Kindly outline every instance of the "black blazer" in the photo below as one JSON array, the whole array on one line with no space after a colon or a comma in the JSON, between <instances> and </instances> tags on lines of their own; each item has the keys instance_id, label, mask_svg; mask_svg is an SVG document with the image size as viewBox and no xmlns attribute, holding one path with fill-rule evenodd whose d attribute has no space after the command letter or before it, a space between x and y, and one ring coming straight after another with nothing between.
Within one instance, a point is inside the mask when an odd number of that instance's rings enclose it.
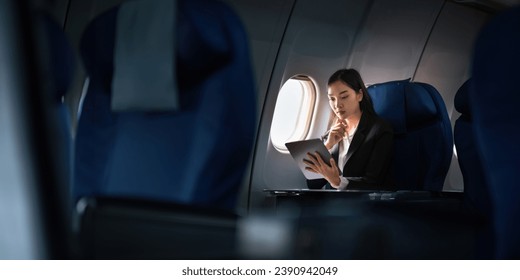
<instances>
[{"instance_id":1,"label":"black blazer","mask_svg":"<svg viewBox=\"0 0 520 280\"><path fill-rule=\"evenodd\" d=\"M346 189L363 190L385 190L392 189L392 180L391 176L392 172L393 151L393 130L390 124L379 117L363 113L348 151L345 164L342 169L342 175L348 179L349 183ZM315 179L313 180L307 180L307 186L311 189L332 188L325 179ZM339 142L331 150L333 158L338 162L339 148Z\"/></svg>"}]
</instances>

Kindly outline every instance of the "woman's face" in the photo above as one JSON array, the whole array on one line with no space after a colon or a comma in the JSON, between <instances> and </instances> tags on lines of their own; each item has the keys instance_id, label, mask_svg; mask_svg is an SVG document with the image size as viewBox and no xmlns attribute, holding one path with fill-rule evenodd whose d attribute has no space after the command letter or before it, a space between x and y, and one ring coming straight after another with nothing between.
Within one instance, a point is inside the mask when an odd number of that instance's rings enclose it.
<instances>
[{"instance_id":1,"label":"woman's face","mask_svg":"<svg viewBox=\"0 0 520 280\"><path fill-rule=\"evenodd\" d=\"M351 88L341 81L337 81L328 86L328 94L329 102L330 106L338 118L345 119L354 114L360 112L360 106L359 102L362 100L363 96L360 89L359 93L355 91Z\"/></svg>"}]
</instances>

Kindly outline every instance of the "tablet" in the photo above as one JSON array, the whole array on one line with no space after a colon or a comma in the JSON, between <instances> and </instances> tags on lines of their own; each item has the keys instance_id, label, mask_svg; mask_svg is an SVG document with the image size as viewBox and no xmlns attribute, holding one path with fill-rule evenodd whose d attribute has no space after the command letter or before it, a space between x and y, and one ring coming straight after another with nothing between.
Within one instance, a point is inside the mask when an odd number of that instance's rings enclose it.
<instances>
[{"instance_id":1,"label":"tablet","mask_svg":"<svg viewBox=\"0 0 520 280\"><path fill-rule=\"evenodd\" d=\"M323 143L320 139L312 139L308 140L298 141L285 143L285 144L291 155L296 162L299 167L304 175L308 179L315 179L324 178L321 174L306 170L307 165L303 161L303 159L308 157L306 153L313 153L317 151L322 157L323 160L327 163L329 163L331 157L332 157Z\"/></svg>"}]
</instances>

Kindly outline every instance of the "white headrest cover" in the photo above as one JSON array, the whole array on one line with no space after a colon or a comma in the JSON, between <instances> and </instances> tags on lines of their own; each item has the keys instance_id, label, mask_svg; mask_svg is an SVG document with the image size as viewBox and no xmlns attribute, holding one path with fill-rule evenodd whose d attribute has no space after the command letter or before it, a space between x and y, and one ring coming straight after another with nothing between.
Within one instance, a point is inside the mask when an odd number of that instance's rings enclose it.
<instances>
[{"instance_id":1,"label":"white headrest cover","mask_svg":"<svg viewBox=\"0 0 520 280\"><path fill-rule=\"evenodd\" d=\"M178 100L175 65L175 40L176 36L174 25L176 14L176 0L149 0L147 1L131 1L121 5L117 18L116 37L114 55L114 73L112 85L112 100L111 107L113 111L166 111L177 110L179 106Z\"/></svg>"}]
</instances>

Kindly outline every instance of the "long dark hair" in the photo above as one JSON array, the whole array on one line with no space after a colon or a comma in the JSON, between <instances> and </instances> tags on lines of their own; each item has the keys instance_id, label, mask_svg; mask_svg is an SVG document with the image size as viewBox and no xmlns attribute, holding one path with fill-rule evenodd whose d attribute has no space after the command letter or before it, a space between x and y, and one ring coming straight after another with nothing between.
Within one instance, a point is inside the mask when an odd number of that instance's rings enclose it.
<instances>
[{"instance_id":1,"label":"long dark hair","mask_svg":"<svg viewBox=\"0 0 520 280\"><path fill-rule=\"evenodd\" d=\"M335 82L340 81L344 83L358 93L361 90L363 97L360 103L360 108L363 113L367 113L371 115L376 115L372 102L365 85L358 71L354 69L341 69L332 74L328 81L328 86Z\"/></svg>"},{"instance_id":2,"label":"long dark hair","mask_svg":"<svg viewBox=\"0 0 520 280\"><path fill-rule=\"evenodd\" d=\"M328 82L328 86L335 82L340 81L344 83L358 93L361 89L363 96L362 101L360 101L360 109L364 114L368 114L373 116L377 116L377 115L373 107L373 104L367 90L365 85L358 71L354 69L340 69L330 76ZM324 136L322 136L322 139L327 139L323 138L328 136L329 129L331 128L334 122L337 117L335 113L331 111L327 127L327 131Z\"/></svg>"}]
</instances>

